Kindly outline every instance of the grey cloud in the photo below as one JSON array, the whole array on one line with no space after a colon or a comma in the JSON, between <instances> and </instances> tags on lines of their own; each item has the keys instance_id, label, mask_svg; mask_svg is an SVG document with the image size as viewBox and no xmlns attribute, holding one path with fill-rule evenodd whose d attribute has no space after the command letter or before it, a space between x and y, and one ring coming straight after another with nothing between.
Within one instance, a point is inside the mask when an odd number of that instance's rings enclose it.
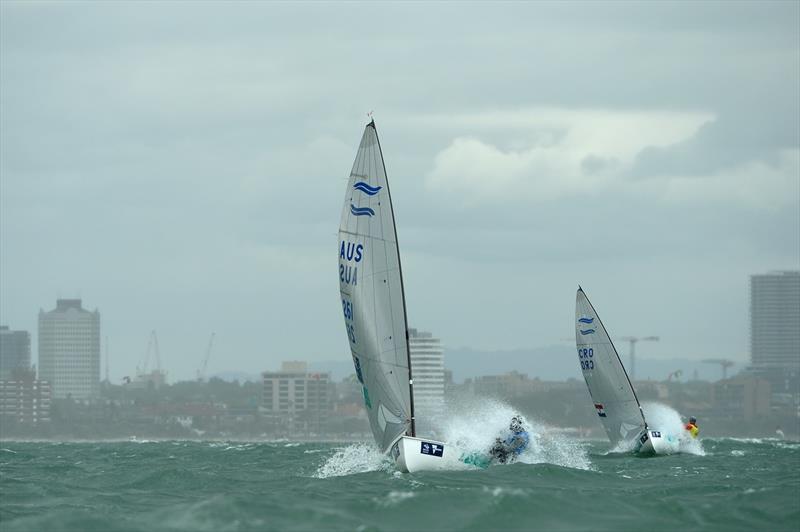
<instances>
[{"instance_id":1,"label":"grey cloud","mask_svg":"<svg viewBox=\"0 0 800 532\"><path fill-rule=\"evenodd\" d=\"M699 353L698 344L736 352L745 335L707 340L699 326L709 307L691 294L719 295L725 322L742 325L747 273L798 264L797 203L770 213L749 211L732 204L664 205L634 188L532 205L465 208L425 191L423 180L436 154L458 137L471 135L507 150L530 143L541 132L430 124L415 118L547 106L566 108L700 110L720 117L684 144L642 152L634 172L638 176L661 175L665 169L686 175L733 165L798 145L798 3L584 3L437 4L307 3L22 3L0 2L0 311L4 324L35 330L35 311L79 290L90 308L99 307L112 344L112 373L129 370L145 349L149 331L156 327L174 377L191 377L212 329L220 345L219 369L264 370L283 358L348 358L337 302L334 252L344 183L368 110L375 109L397 213L412 322L440 333L448 344L501 348L548 344L569 311L576 281L585 280L610 313L635 320L647 286L657 285L666 318L692 306L692 318L668 323L673 348ZM583 161L586 172L614 168L607 154L593 153Z\"/></svg>"},{"instance_id":2,"label":"grey cloud","mask_svg":"<svg viewBox=\"0 0 800 532\"><path fill-rule=\"evenodd\" d=\"M800 113L798 106L786 105L778 115L766 116L756 113L727 114L714 121L703 125L698 132L689 139L667 147L649 147L640 152L631 171L631 175L639 177L664 176L688 176L707 175L751 161L760 161L775 165L779 149L800 149L800 123L796 120Z\"/></svg>"}]
</instances>

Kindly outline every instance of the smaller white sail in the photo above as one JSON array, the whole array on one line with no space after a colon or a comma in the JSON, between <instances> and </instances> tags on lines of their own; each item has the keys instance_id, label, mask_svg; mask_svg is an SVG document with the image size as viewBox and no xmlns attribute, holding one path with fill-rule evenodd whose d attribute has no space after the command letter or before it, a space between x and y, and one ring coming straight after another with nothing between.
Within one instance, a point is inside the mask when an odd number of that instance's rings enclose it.
<instances>
[{"instance_id":1,"label":"smaller white sail","mask_svg":"<svg viewBox=\"0 0 800 532\"><path fill-rule=\"evenodd\" d=\"M646 422L634 390L617 352L605 328L583 290L579 287L576 298L575 330L578 359L597 413L613 445L623 441L630 441L639 436L646 427Z\"/></svg>"}]
</instances>

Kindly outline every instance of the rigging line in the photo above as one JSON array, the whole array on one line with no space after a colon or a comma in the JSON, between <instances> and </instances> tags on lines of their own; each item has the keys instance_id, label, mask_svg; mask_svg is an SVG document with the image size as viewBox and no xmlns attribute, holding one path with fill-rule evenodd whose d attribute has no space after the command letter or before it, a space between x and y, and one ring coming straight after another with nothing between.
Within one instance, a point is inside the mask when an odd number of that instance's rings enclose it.
<instances>
[{"instance_id":1,"label":"rigging line","mask_svg":"<svg viewBox=\"0 0 800 532\"><path fill-rule=\"evenodd\" d=\"M394 303L391 290L392 285L390 276L386 276L386 285L383 289L379 273L390 273L388 267L385 272L378 272L374 271L365 278L372 277L374 309L376 323L378 306L376 299L380 290L385 290L388 304L393 349L380 349L386 339L376 338L379 359L383 365L396 368L404 373L409 370L398 362L397 335ZM389 242L385 237L386 222L385 205L380 198L381 208L378 209L379 215L375 220L370 219L370 236L372 240L383 241L384 264L389 265L389 253L399 253L395 242ZM373 124L374 141L369 146L370 152L367 160L368 170L367 175L374 176L377 184L386 184L387 179L376 131ZM383 372L383 378L389 388L381 387L393 401L397 401L396 392L402 390L401 377L398 371ZM371 246L372 263L375 264L375 256L381 250L375 250L375 246ZM391 353L394 363L385 361L385 357L380 355ZM378 232L372 223L379 223L380 237L371 236ZM392 215L390 221L394 227L395 222ZM388 196L389 205L391 209L391 198ZM405 409L401 407L401 412L405 413ZM389 378L390 373L394 378Z\"/></svg>"},{"instance_id":2,"label":"rigging line","mask_svg":"<svg viewBox=\"0 0 800 532\"><path fill-rule=\"evenodd\" d=\"M378 150L381 155L381 161L383 168L383 173L386 185L386 190L392 222L397 258L402 306L403 312L404 337L406 356L408 367L408 381L411 437L416 436L414 405L413 380L409 341L407 310L402 272L402 268L397 235L396 222L393 210L389 182L376 129L375 130L376 142Z\"/></svg>"},{"instance_id":3,"label":"rigging line","mask_svg":"<svg viewBox=\"0 0 800 532\"><path fill-rule=\"evenodd\" d=\"M340 232L354 236L357 236L371 239L384 242L389 242L394 243L394 241L380 237L365 235L345 230L340 229Z\"/></svg>"},{"instance_id":4,"label":"rigging line","mask_svg":"<svg viewBox=\"0 0 800 532\"><path fill-rule=\"evenodd\" d=\"M398 367L402 367L398 359L398 343L396 326L395 307L392 295L392 279L386 274L386 286L382 289L386 290L386 297L389 303L389 308L393 349L380 350L380 354L391 353L394 360ZM380 183L381 176L385 185L389 182L385 170L385 165L380 148L376 130L373 125L375 137L375 143L372 147L370 166ZM385 243L383 247L384 259L387 269L385 273L389 271L388 265L390 264L389 255L397 255L399 264L399 248L396 242L392 242L391 247L386 244L385 232L386 228L384 209L380 209L381 216L380 221L380 230L381 238ZM388 204L391 226L396 229L396 220L394 220L391 197L387 196L386 200ZM401 377L394 373L393 375L397 389L402 389ZM373 271L373 290L376 282L381 286L379 275ZM406 370L409 374L408 378L410 381L410 367ZM410 360L405 362L410 366ZM407 324L403 324L407 329Z\"/></svg>"},{"instance_id":5,"label":"rigging line","mask_svg":"<svg viewBox=\"0 0 800 532\"><path fill-rule=\"evenodd\" d=\"M362 360L366 360L374 362L379 365L383 365L388 366L395 368L405 369L405 365L389 362L384 360L379 357L374 357L369 355L354 353Z\"/></svg>"},{"instance_id":6,"label":"rigging line","mask_svg":"<svg viewBox=\"0 0 800 532\"><path fill-rule=\"evenodd\" d=\"M378 306L379 304L376 289L375 277L373 274L372 279L372 306L373 322L376 326L372 329L375 335L375 356L379 363L383 362L378 346L380 341L378 337L377 325L378 323ZM367 125L365 131L365 139L369 134L370 142L368 149L369 153L367 157L367 151L365 149L364 172L368 177L373 175L372 170L372 162L374 158L374 147L375 143L371 137L376 133L373 126L371 130L371 125ZM370 269L374 268L375 260L375 245L371 245L369 250L370 258ZM375 220L369 217L369 233L370 237L374 233L372 224ZM378 209L378 220L382 219L383 215L382 211ZM386 391L381 385L381 390L385 393ZM376 367L376 377L377 379L378 367ZM362 279L362 283L367 281ZM389 304L391 309L391 300ZM384 249L386 245L384 241Z\"/></svg>"}]
</instances>

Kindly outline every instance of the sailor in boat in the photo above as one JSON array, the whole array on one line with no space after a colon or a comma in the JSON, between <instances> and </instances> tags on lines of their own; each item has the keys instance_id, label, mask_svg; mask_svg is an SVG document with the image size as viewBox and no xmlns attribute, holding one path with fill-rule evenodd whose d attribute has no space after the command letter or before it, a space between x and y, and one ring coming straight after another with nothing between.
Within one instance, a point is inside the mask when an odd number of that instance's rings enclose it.
<instances>
[{"instance_id":1,"label":"sailor in boat","mask_svg":"<svg viewBox=\"0 0 800 532\"><path fill-rule=\"evenodd\" d=\"M689 432L693 438L696 438L699 432L699 426L698 428L696 417L691 416L688 422L685 427L685 430Z\"/></svg>"},{"instance_id":2,"label":"sailor in boat","mask_svg":"<svg viewBox=\"0 0 800 532\"><path fill-rule=\"evenodd\" d=\"M530 439L529 433L525 430L520 416L513 416L510 422L509 429L509 434L505 439L497 438L489 453L492 459L502 464L512 462L528 447Z\"/></svg>"}]
</instances>

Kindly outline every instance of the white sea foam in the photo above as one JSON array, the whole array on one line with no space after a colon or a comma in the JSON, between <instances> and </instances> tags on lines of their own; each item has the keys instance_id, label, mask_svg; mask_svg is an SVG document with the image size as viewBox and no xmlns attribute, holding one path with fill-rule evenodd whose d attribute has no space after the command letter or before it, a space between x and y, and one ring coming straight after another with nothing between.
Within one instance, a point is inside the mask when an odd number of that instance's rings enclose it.
<instances>
[{"instance_id":1,"label":"white sea foam","mask_svg":"<svg viewBox=\"0 0 800 532\"><path fill-rule=\"evenodd\" d=\"M385 470L391 465L387 456L381 453L373 444L357 443L336 449L334 454L327 459L317 470L313 476L317 478L325 478L349 475L374 471Z\"/></svg>"},{"instance_id":2,"label":"white sea foam","mask_svg":"<svg viewBox=\"0 0 800 532\"><path fill-rule=\"evenodd\" d=\"M589 469L591 465L585 447L581 444L556 431L552 430L537 421L527 419L502 401L481 399L470 401L460 401L458 405L450 407L441 431L444 441L461 454L486 454L497 438L505 438L509 433L509 421L515 415L519 415L531 437L529 446L520 456L517 461L530 464L548 463L561 466L580 469Z\"/></svg>"},{"instance_id":3,"label":"white sea foam","mask_svg":"<svg viewBox=\"0 0 800 532\"><path fill-rule=\"evenodd\" d=\"M415 497L415 493L411 491L390 491L387 495L381 498L375 499L377 503L383 506L388 507L395 506L411 498Z\"/></svg>"},{"instance_id":4,"label":"white sea foam","mask_svg":"<svg viewBox=\"0 0 800 532\"><path fill-rule=\"evenodd\" d=\"M658 403L643 403L642 407L650 429L658 430L667 435L677 438L680 443L679 451L683 453L705 456L700 439L691 437L685 429L681 415L671 407Z\"/></svg>"}]
</instances>

